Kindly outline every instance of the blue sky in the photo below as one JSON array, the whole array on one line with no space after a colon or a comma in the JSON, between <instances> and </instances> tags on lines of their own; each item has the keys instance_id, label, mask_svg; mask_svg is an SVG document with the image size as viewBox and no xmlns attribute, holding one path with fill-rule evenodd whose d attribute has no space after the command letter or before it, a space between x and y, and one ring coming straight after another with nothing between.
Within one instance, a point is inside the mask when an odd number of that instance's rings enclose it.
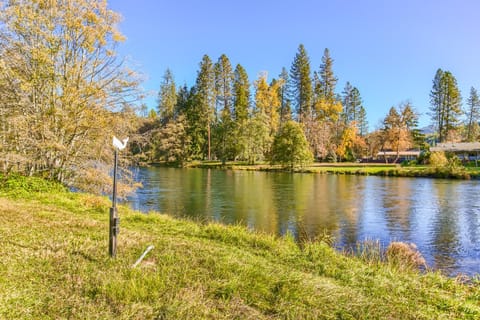
<instances>
[{"instance_id":1,"label":"blue sky","mask_svg":"<svg viewBox=\"0 0 480 320\"><path fill-rule=\"evenodd\" d=\"M260 72L267 71L270 77L277 77L283 66L289 70L299 44L304 43L310 58L312 70L319 70L324 49L328 47L334 60L334 72L339 80L336 91L340 94L347 80L359 89L367 112L370 129L374 129L391 106L409 100L420 114L420 126L428 125L429 94L435 72L439 68L451 71L457 79L465 103L472 85L480 91L480 1L470 0L447 1L443 0L366 0L298 0L294 1L254 0L231 1L225 0L138 0L132 1L111 0L109 6L124 17L119 28L128 39L119 47L120 54L128 56L135 67L145 75L144 88L153 94L145 100L149 108L155 107L156 94L165 70L170 67L178 85L193 85L201 58L206 53L215 61L224 52L234 65L241 63L246 69L252 83Z\"/></svg>"}]
</instances>

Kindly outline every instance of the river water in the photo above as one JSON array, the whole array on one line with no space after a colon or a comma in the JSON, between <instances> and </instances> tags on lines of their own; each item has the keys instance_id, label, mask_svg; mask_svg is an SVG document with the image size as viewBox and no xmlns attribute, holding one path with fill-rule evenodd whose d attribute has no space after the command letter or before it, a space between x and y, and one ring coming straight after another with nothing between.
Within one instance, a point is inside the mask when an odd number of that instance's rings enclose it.
<instances>
[{"instance_id":1,"label":"river water","mask_svg":"<svg viewBox=\"0 0 480 320\"><path fill-rule=\"evenodd\" d=\"M471 275L480 274L480 180L469 181L434 179L338 175L276 173L201 169L154 168L136 168L136 180L143 182L143 188L138 190L129 200L132 207L143 212L156 211L180 217L189 217L202 220L213 220L228 224L243 224L252 229L280 235L290 232L297 238L306 237L313 238L326 232L334 237L339 248L354 248L357 241L378 240L385 246L392 241L414 242L431 267L442 270L449 275L460 273Z\"/></svg>"}]
</instances>

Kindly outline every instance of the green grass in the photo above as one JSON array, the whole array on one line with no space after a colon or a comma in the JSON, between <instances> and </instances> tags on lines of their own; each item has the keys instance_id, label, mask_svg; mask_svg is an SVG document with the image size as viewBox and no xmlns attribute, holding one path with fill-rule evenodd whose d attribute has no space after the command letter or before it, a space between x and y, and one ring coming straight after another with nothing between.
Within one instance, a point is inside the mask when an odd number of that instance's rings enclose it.
<instances>
[{"instance_id":1,"label":"green grass","mask_svg":"<svg viewBox=\"0 0 480 320\"><path fill-rule=\"evenodd\" d=\"M478 319L480 315L480 283L463 284L436 273L421 274L415 271L401 270L397 266L342 255L323 243L307 243L299 247L291 237L280 238L251 232L240 226L224 226L216 224L200 224L153 213L146 215L120 207L121 229L118 241L118 256L116 260L108 257L108 200L91 195L70 193L59 187L54 187L54 192L43 190L42 183L30 181L31 189L27 196L21 194L21 185L0 186L0 319L55 319L64 318L89 319L358 319ZM132 265L150 244L155 246L139 267L133 269Z\"/></svg>"},{"instance_id":2,"label":"green grass","mask_svg":"<svg viewBox=\"0 0 480 320\"><path fill-rule=\"evenodd\" d=\"M409 177L421 177L440 178L463 179L480 178L480 168L472 167L439 168L423 165L405 166L405 167L395 164L367 163L316 163L303 167L293 169L294 172L327 174L346 175L365 175L386 176ZM241 162L228 162L224 165L219 161L195 161L187 164L188 167L203 168L240 170L259 171L291 171L290 168L286 168L279 165L272 165L266 162L251 165Z\"/></svg>"}]
</instances>

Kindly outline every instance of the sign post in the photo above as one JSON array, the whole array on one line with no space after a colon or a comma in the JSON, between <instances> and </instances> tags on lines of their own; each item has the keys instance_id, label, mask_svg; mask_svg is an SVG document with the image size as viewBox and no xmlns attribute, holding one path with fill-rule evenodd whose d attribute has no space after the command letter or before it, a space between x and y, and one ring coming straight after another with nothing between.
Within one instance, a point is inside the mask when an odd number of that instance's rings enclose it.
<instances>
[{"instance_id":1,"label":"sign post","mask_svg":"<svg viewBox=\"0 0 480 320\"><path fill-rule=\"evenodd\" d=\"M128 138L124 139L122 144L116 137L113 137L114 153L114 162L113 183L112 206L110 209L109 230L109 255L114 258L116 257L117 245L117 236L119 233L119 227L120 219L118 215L116 204L117 200L117 178L118 156L118 151L124 149L128 141Z\"/></svg>"}]
</instances>

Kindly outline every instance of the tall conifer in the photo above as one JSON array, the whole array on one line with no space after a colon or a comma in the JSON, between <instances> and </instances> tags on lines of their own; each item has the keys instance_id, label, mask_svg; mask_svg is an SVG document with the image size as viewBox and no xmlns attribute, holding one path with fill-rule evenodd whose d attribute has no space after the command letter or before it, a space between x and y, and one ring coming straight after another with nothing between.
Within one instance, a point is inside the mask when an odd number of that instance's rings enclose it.
<instances>
[{"instance_id":1,"label":"tall conifer","mask_svg":"<svg viewBox=\"0 0 480 320\"><path fill-rule=\"evenodd\" d=\"M310 60L303 44L300 44L298 50L297 54L296 54L290 70L290 91L297 115L299 121L302 122L304 117L311 112L312 104L312 87L310 65Z\"/></svg>"},{"instance_id":2,"label":"tall conifer","mask_svg":"<svg viewBox=\"0 0 480 320\"><path fill-rule=\"evenodd\" d=\"M467 117L466 128L466 140L470 142L475 140L478 133L478 127L479 127L478 123L480 119L480 99L478 95L477 90L472 86L470 90L470 95L467 101L467 107L466 113Z\"/></svg>"},{"instance_id":3,"label":"tall conifer","mask_svg":"<svg viewBox=\"0 0 480 320\"><path fill-rule=\"evenodd\" d=\"M215 96L215 75L212 61L208 55L204 55L200 64L200 69L198 72L196 82L196 91L195 104L198 111L198 125L200 126L199 130L205 131L206 146L202 147L204 154L208 160L211 160L211 127L214 122Z\"/></svg>"},{"instance_id":4,"label":"tall conifer","mask_svg":"<svg viewBox=\"0 0 480 320\"><path fill-rule=\"evenodd\" d=\"M176 109L177 99L176 87L174 79L173 74L169 68L164 72L163 78L158 95L158 104L157 109L162 123L167 123L169 120L174 118Z\"/></svg>"}]
</instances>

